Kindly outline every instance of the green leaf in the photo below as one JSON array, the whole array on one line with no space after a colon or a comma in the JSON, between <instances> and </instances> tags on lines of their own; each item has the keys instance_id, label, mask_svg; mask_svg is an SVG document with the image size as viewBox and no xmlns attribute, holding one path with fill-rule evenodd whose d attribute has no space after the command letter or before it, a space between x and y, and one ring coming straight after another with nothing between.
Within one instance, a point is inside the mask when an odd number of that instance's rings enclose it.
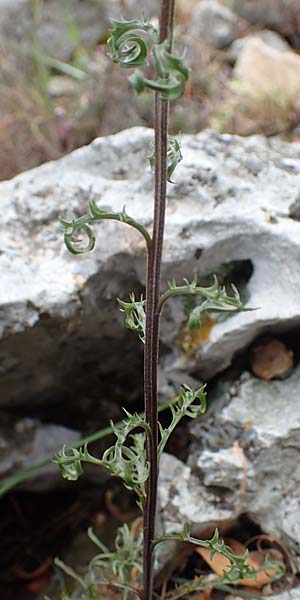
<instances>
[{"instance_id":1,"label":"green leaf","mask_svg":"<svg viewBox=\"0 0 300 600\"><path fill-rule=\"evenodd\" d=\"M66 246L71 253L76 255L85 253L90 251L94 249L95 243L95 238L93 233L91 229L84 218L79 219L71 221L67 221L61 218L60 221L64 228L64 241ZM87 237L86 243L83 243L82 239L76 235L82 230Z\"/></svg>"},{"instance_id":2,"label":"green leaf","mask_svg":"<svg viewBox=\"0 0 300 600\"><path fill-rule=\"evenodd\" d=\"M73 254L82 254L93 250L95 245L95 237L89 224L94 221L105 220L116 220L128 224L140 232L143 236L146 242L148 249L151 245L151 238L145 227L140 223L136 221L127 214L124 207L122 211L118 212L113 212L110 208L104 207L99 207L93 199L89 205L89 212L78 218L71 221L60 218L60 221L64 228L64 239L67 249ZM81 238L76 236L82 230L87 237L86 243L83 242Z\"/></svg>"},{"instance_id":3,"label":"green leaf","mask_svg":"<svg viewBox=\"0 0 300 600\"><path fill-rule=\"evenodd\" d=\"M131 414L125 411L126 417L119 426L112 425L113 432L117 439L115 443L105 451L101 459L96 458L89 453L86 445L81 449L63 447L57 455L53 458L53 462L59 465L63 477L75 481L83 473L82 462L86 462L103 467L109 471L111 475L122 479L126 488L133 491L138 495L140 502L143 502L145 495L145 484L149 475L149 466L146 460L145 439L145 432L149 430L149 426L144 419L137 414ZM142 433L131 435L132 431L139 428L144 429ZM125 445L129 436L133 442L130 446Z\"/></svg>"},{"instance_id":4,"label":"green leaf","mask_svg":"<svg viewBox=\"0 0 300 600\"><path fill-rule=\"evenodd\" d=\"M160 44L154 44L152 48L158 80L151 80L144 77L139 71L130 76L129 80L138 94L144 91L145 87L161 93L164 99L170 101L180 97L184 91L185 85L189 75L189 69L184 65L183 58L176 57L168 51L169 43L167 40Z\"/></svg>"},{"instance_id":5,"label":"green leaf","mask_svg":"<svg viewBox=\"0 0 300 600\"><path fill-rule=\"evenodd\" d=\"M145 310L146 301L141 297L141 301L135 301L134 292L130 296L130 302L126 302L119 299L117 300L120 306L120 310L125 314L125 324L127 328L133 331L140 333L139 337L144 344L145 338L145 323L146 319Z\"/></svg>"},{"instance_id":6,"label":"green leaf","mask_svg":"<svg viewBox=\"0 0 300 600\"><path fill-rule=\"evenodd\" d=\"M75 481L83 474L83 470L81 464L81 452L75 448L67 448L65 444L62 449L53 457L52 462L59 465L61 471L62 477L66 479L71 481Z\"/></svg>"},{"instance_id":7,"label":"green leaf","mask_svg":"<svg viewBox=\"0 0 300 600\"><path fill-rule=\"evenodd\" d=\"M107 42L110 58L124 68L129 68L147 65L148 45L138 32L138 31L150 34L150 40L151 44L157 41L157 29L149 22L144 22L136 20L129 21L121 20L112 20L114 27L111 32L111 35Z\"/></svg>"},{"instance_id":8,"label":"green leaf","mask_svg":"<svg viewBox=\"0 0 300 600\"><path fill-rule=\"evenodd\" d=\"M163 428L159 422L160 440L158 450L160 457L170 436L182 418L186 416L193 419L199 417L205 413L206 409L206 398L205 385L197 390L194 390L187 386L182 386L180 394L176 403L175 403L170 407L172 415L172 419L170 424L167 428Z\"/></svg>"},{"instance_id":9,"label":"green leaf","mask_svg":"<svg viewBox=\"0 0 300 600\"><path fill-rule=\"evenodd\" d=\"M168 139L167 158L167 181L170 183L174 183L171 178L173 173L176 169L177 165L182 159L182 155L179 142L175 139ZM155 156L154 145L151 149L152 151L148 157L151 169L154 170L155 168Z\"/></svg>"},{"instance_id":10,"label":"green leaf","mask_svg":"<svg viewBox=\"0 0 300 600\"><path fill-rule=\"evenodd\" d=\"M265 571L271 568L276 570L276 579L282 576L283 566L281 562L274 560L270 561L268 556L262 566L258 570L250 566L247 562L250 553L247 551L242 555L238 555L234 554L229 546L225 545L223 540L219 541L219 531L216 529L211 540L202 540L195 538L190 535L189 528L185 525L183 530L174 534L160 536L154 543L155 545L168 540L181 541L187 542L210 550L210 559L212 559L216 553L219 553L228 559L230 563L230 569L224 573L223 577L217 580L215 583L228 582L232 584L236 584L241 579L248 577L255 579L258 572L262 570Z\"/></svg>"},{"instance_id":11,"label":"green leaf","mask_svg":"<svg viewBox=\"0 0 300 600\"><path fill-rule=\"evenodd\" d=\"M196 274L191 282L184 278L185 285L181 286L177 286L175 280L168 283L168 289L160 297L159 303L160 309L169 297L180 295L185 295L198 296L202 297L202 303L194 308L190 315L188 324L191 329L196 329L201 326L201 317L203 312L212 313L218 313L227 312L232 313L237 312L255 310L247 307L242 304L238 291L232 283L233 295L229 296L225 288L219 285L218 280L214 274L214 282L212 286L202 287L197 285L197 278Z\"/></svg>"}]
</instances>

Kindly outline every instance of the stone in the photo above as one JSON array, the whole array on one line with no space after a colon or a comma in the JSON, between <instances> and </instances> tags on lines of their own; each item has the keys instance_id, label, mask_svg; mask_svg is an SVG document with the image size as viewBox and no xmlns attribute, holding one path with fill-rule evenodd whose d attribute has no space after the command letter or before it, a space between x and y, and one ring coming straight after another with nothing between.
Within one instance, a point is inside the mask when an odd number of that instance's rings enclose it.
<instances>
[{"instance_id":1,"label":"stone","mask_svg":"<svg viewBox=\"0 0 300 600\"><path fill-rule=\"evenodd\" d=\"M251 367L253 372L256 376L268 381L275 378L284 378L289 375L294 364L294 355L293 351L289 350L286 345L276 339L265 339L252 348L251 357Z\"/></svg>"},{"instance_id":2,"label":"stone","mask_svg":"<svg viewBox=\"0 0 300 600\"><path fill-rule=\"evenodd\" d=\"M223 394L217 400L217 405L213 404L211 413L205 418L190 425L193 437L188 464L194 485L185 490L185 503L189 505L188 494L192 503L196 495L200 497L208 493L212 494L212 506L225 506L232 519L246 513L264 532L284 541L294 552L299 548L300 538L299 516L300 512L299 490L300 482L300 408L299 404L300 382L300 370L298 366L289 378L282 381L265 382L250 375L237 382L235 392L230 396ZM164 506L169 507L166 511L166 518L169 523L169 513L175 510L173 495L164 497ZM205 527L204 518L199 516L199 528ZM192 526L196 528L195 518L187 517ZM180 518L182 510L181 505L175 505ZM207 517L209 524L211 519Z\"/></svg>"},{"instance_id":3,"label":"stone","mask_svg":"<svg viewBox=\"0 0 300 600\"><path fill-rule=\"evenodd\" d=\"M221 49L230 45L233 40L238 36L238 20L232 11L229 10L216 0L205 0L197 4L192 13L191 24L189 28L189 35L203 41L208 45L214 48Z\"/></svg>"},{"instance_id":4,"label":"stone","mask_svg":"<svg viewBox=\"0 0 300 600\"><path fill-rule=\"evenodd\" d=\"M292 588L277 594L278 593L267 596L268 600L300 600L300 590L299 586ZM234 595L234 596L230 595L226 597L226 600L244 600L242 597Z\"/></svg>"},{"instance_id":5,"label":"stone","mask_svg":"<svg viewBox=\"0 0 300 600\"><path fill-rule=\"evenodd\" d=\"M43 0L40 16L36 17L36 25L33 10L33 4L31 0L0 0L1 19L0 24L0 47L11 48L18 53L32 54L32 50L36 46L50 56L67 62L78 45L78 36L82 45L87 48L91 48L99 42L110 26L111 18L120 18L121 14L126 18L140 18L144 15L148 18L158 13L158 0L153 1L149 10L147 1L124 0L121 8L119 2L115 0L63 0ZM33 41L33 32L36 27L36 42Z\"/></svg>"},{"instance_id":6,"label":"stone","mask_svg":"<svg viewBox=\"0 0 300 600\"><path fill-rule=\"evenodd\" d=\"M199 531L224 520L230 519L232 514L232 510L224 505L220 504L216 496L199 484L199 478L193 475L190 467L171 454L165 453L161 457L159 483L159 507L165 531L169 533L181 530L185 523L189 523L190 529Z\"/></svg>"},{"instance_id":7,"label":"stone","mask_svg":"<svg viewBox=\"0 0 300 600\"><path fill-rule=\"evenodd\" d=\"M295 107L299 107L300 81L300 58L295 52L289 51L284 52L268 45L259 39L252 39L241 51L234 69L233 74L241 86L241 90L256 98L268 100L277 100L280 105L287 108Z\"/></svg>"},{"instance_id":8,"label":"stone","mask_svg":"<svg viewBox=\"0 0 300 600\"><path fill-rule=\"evenodd\" d=\"M257 39L263 41L267 45L277 50L282 52L291 51L291 47L284 39L281 35L276 32L271 30L266 29L264 30L255 32L236 39L233 42L228 50L230 59L232 62L236 62L244 48L246 48L248 44Z\"/></svg>"},{"instance_id":9,"label":"stone","mask_svg":"<svg viewBox=\"0 0 300 600\"><path fill-rule=\"evenodd\" d=\"M131 291L143 292L145 281L145 245L139 233L129 227L114 221L104 221L94 227L97 238L95 251L75 258L64 247L59 216L69 217L84 214L91 199L118 212L125 203L128 213L150 228L152 219L153 178L146 156L153 131L142 128L134 128L106 138L101 138L61 159L44 165L0 184L1 215L0 220L0 370L0 405L17 408L29 403L31 407L63 399L70 402L76 391L94 385L98 395L106 397L106 382L126 375L134 390L141 389L142 346L134 333L126 331L115 298L127 299ZM299 288L300 284L299 247L300 223L289 216L289 209L299 195L300 177L300 143L289 144L280 140L266 140L260 137L242 138L208 132L182 137L183 160L174 175L175 185L169 185L162 290L174 276L180 285L184 277L202 276L216 272L231 278L230 272L237 266L248 273L243 289L248 305L258 309L241 313L221 321L215 318L205 338L192 338L190 348L182 350L179 333L185 318L183 301L177 298L167 303L163 314L161 336L163 351L161 366L164 373L164 390L176 390L187 372L196 380L208 379L229 366L235 353L244 349L266 330L271 334L292 329L300 325Z\"/></svg>"},{"instance_id":10,"label":"stone","mask_svg":"<svg viewBox=\"0 0 300 600\"><path fill-rule=\"evenodd\" d=\"M206 536L216 526L228 534L230 527L235 526L238 518L247 515L265 533L286 544L294 558L299 555L300 533L299 522L300 506L299 497L300 475L300 408L299 403L300 381L300 367L298 366L290 377L283 381L264 382L244 372L227 393L219 378L214 397L209 393L208 414L197 421L192 421L190 427L192 438L187 465L170 455L164 454L161 461L159 487L160 517L168 532L179 530L185 524L199 537ZM286 592L268 595L271 600L300 600L300 589L296 587Z\"/></svg>"},{"instance_id":11,"label":"stone","mask_svg":"<svg viewBox=\"0 0 300 600\"><path fill-rule=\"evenodd\" d=\"M299 32L300 18L300 8L298 0L223 0L223 3L235 13L255 25L260 25L272 28L282 33L287 34Z\"/></svg>"},{"instance_id":12,"label":"stone","mask_svg":"<svg viewBox=\"0 0 300 600\"><path fill-rule=\"evenodd\" d=\"M0 440L0 484L17 471L18 472L51 458L64 444L69 445L76 444L79 440L81 436L79 432L63 426L52 424L45 424L31 418L13 419L9 417L2 411L1 417ZM62 485L63 481L59 470L56 465L50 463L44 467L42 471L38 471L28 480L22 483L22 488L34 491L45 491Z\"/></svg>"}]
</instances>

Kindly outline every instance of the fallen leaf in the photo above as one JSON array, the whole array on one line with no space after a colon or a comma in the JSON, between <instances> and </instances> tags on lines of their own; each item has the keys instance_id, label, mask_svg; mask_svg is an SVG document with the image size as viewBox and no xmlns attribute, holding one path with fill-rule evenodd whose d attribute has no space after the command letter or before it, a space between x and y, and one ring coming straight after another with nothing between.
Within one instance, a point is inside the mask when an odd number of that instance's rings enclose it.
<instances>
[{"instance_id":1,"label":"fallen leaf","mask_svg":"<svg viewBox=\"0 0 300 600\"><path fill-rule=\"evenodd\" d=\"M192 352L196 349L202 344L209 339L211 331L215 323L215 322L208 314L204 314L202 324L200 328L195 330L190 330L185 323L181 328L179 332L179 342L182 350L185 354Z\"/></svg>"},{"instance_id":2,"label":"fallen leaf","mask_svg":"<svg viewBox=\"0 0 300 600\"><path fill-rule=\"evenodd\" d=\"M208 589L204 590L198 595L194 597L194 600L210 600L213 590L213 588L206 588Z\"/></svg>"},{"instance_id":3,"label":"fallen leaf","mask_svg":"<svg viewBox=\"0 0 300 600\"><path fill-rule=\"evenodd\" d=\"M272 339L264 342L253 348L252 353L251 365L253 371L256 376L267 381L277 377L278 378L284 378L288 376L293 366L293 360L294 356L292 351L287 348L283 343L276 339Z\"/></svg>"}]
</instances>

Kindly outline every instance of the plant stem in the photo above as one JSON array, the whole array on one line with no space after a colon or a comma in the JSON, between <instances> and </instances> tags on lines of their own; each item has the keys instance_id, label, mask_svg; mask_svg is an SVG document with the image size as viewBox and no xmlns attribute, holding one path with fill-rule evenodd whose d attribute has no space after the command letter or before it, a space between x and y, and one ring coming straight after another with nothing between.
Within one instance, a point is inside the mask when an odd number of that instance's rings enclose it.
<instances>
[{"instance_id":1,"label":"plant stem","mask_svg":"<svg viewBox=\"0 0 300 600\"><path fill-rule=\"evenodd\" d=\"M152 600L153 594L153 550L152 545L155 535L155 524L157 497L158 467L158 409L157 384L159 349L159 326L160 316L159 305L161 270L165 216L167 173L168 115L168 102L162 99L161 95L156 92L155 99L155 188L154 211L152 242L148 258L146 296L146 326L144 360L144 391L145 417L151 428L151 433L147 435L147 457L150 467L144 511L143 592L143 600ZM160 44L169 38L171 48L175 0L162 0L161 5L160 30Z\"/></svg>"}]
</instances>

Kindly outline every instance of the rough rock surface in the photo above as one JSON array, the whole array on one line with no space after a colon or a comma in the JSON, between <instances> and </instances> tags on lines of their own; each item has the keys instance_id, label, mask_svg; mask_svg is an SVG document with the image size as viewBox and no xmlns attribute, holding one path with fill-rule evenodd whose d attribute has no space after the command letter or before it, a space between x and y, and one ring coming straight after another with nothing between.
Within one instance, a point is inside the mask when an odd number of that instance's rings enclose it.
<instances>
[{"instance_id":1,"label":"rough rock surface","mask_svg":"<svg viewBox=\"0 0 300 600\"><path fill-rule=\"evenodd\" d=\"M194 441L190 449L190 458L187 466L170 456L164 459L161 471L161 501L166 522L169 530L174 523L188 521L194 529L203 530L214 518L217 522L228 518L233 519L245 513L262 527L263 531L285 541L290 548L297 552L300 544L299 514L300 510L299 490L300 486L300 371L299 366L290 377L283 381L264 382L245 372L230 393L222 391L217 393L207 417L191 425Z\"/></svg>"},{"instance_id":2,"label":"rough rock surface","mask_svg":"<svg viewBox=\"0 0 300 600\"><path fill-rule=\"evenodd\" d=\"M1 482L14 473L33 466L50 458L61 447L65 444L68 445L74 444L80 440L80 433L62 426L50 424L43 424L34 419L26 418L11 421L13 420L2 412L1 417L0 442L0 478ZM24 484L32 490L44 491L60 485L63 481L61 477L59 469L54 464L50 464L45 467L41 473L37 473L32 480Z\"/></svg>"},{"instance_id":3,"label":"rough rock surface","mask_svg":"<svg viewBox=\"0 0 300 600\"><path fill-rule=\"evenodd\" d=\"M300 6L298 0L223 0L223 3L239 15L255 25L260 24L269 27L274 28L283 33L299 32L300 20Z\"/></svg>"},{"instance_id":4,"label":"rough rock surface","mask_svg":"<svg viewBox=\"0 0 300 600\"><path fill-rule=\"evenodd\" d=\"M254 38L246 44L239 55L234 71L234 75L243 85L246 91L256 98L275 99L284 107L299 106L300 82L300 58L295 52L289 51L284 52L276 48L266 44L263 40Z\"/></svg>"},{"instance_id":5,"label":"rough rock surface","mask_svg":"<svg viewBox=\"0 0 300 600\"><path fill-rule=\"evenodd\" d=\"M40 22L37 26L37 40L43 50L50 55L61 60L69 60L76 46L76 40L72 39L69 29L70 20L73 19L82 44L87 47L95 45L107 31L112 17L119 18L121 13L125 18L139 18L144 15L148 17L158 13L158 1L151 2L150 10L146 0L139 1L133 0L125 0L120 8L120 3L116 0L64 0L44 0L41 12ZM0 0L0 10L1 14L0 27L0 46L14 48L17 52L24 51L31 51L33 43L32 38L34 27L33 4L31 0Z\"/></svg>"},{"instance_id":6,"label":"rough rock surface","mask_svg":"<svg viewBox=\"0 0 300 600\"><path fill-rule=\"evenodd\" d=\"M271 596L267 596L268 600L299 600L300 598L300 587L298 586L296 587L288 590ZM229 595L231 596L227 596L226 600L243 600L243 598L239 596L239 597L235 595L233 596Z\"/></svg>"},{"instance_id":7,"label":"rough rock surface","mask_svg":"<svg viewBox=\"0 0 300 600\"><path fill-rule=\"evenodd\" d=\"M193 11L191 26L189 32L190 35L202 40L210 46L219 49L221 49L231 44L238 34L238 19L235 14L216 0L205 0L197 5Z\"/></svg>"},{"instance_id":8,"label":"rough rock surface","mask_svg":"<svg viewBox=\"0 0 300 600\"><path fill-rule=\"evenodd\" d=\"M97 241L94 252L78 257L73 256L64 248L59 217L84 214L90 198L117 211L125 204L128 213L150 227L152 215L153 177L146 158L152 131L141 128L134 128L95 142L59 160L34 169L0 185L1 216L0 229L0 363L1 367L0 405L10 407L24 404L30 400L31 406L52 399L63 386L72 391L80 376L85 386L95 371L100 379L98 386L100 396L103 378L126 372L128 377L140 370L141 344L134 334L123 329L123 317L116 305L115 297L127 298L130 291L142 292L145 280L145 245L138 231L114 221L107 221L95 226ZM162 331L164 353L163 366L165 373L193 372L197 377L210 377L229 365L235 352L244 348L263 332L290 329L300 324L300 273L299 250L300 223L289 216L289 207L298 200L300 181L300 145L254 137L246 139L208 132L182 138L183 161L176 170L175 185L169 185L163 276L163 286L174 277L181 284L183 277L192 278L195 272L201 274L219 272L238 261L251 261L253 272L244 290L249 305L260 310L241 313L213 326L206 341L193 347L187 354L182 352L178 338L180 322L184 317L182 300L172 301L165 307Z\"/></svg>"}]
</instances>

